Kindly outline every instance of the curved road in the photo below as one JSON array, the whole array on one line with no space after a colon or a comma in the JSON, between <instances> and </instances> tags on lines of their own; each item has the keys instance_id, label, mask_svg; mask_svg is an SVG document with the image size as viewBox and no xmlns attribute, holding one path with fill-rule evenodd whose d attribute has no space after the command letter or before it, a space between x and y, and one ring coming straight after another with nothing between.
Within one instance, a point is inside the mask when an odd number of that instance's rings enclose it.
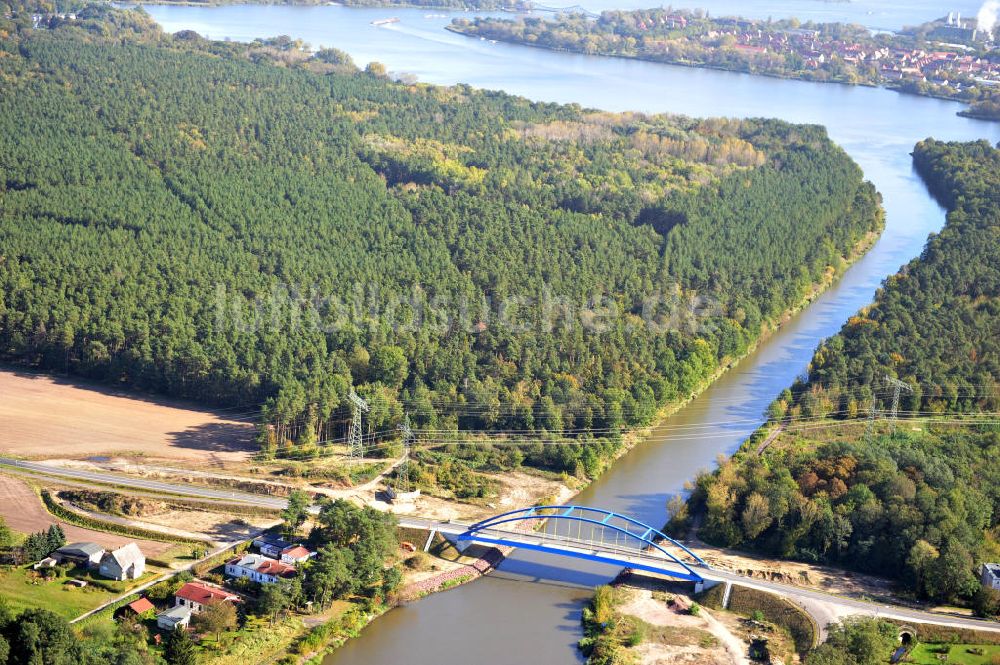
<instances>
[{"instance_id":1,"label":"curved road","mask_svg":"<svg viewBox=\"0 0 1000 665\"><path fill-rule=\"evenodd\" d=\"M882 617L917 623L927 623L951 627L1000 632L1000 624L978 619L945 615L845 597L787 584L758 580L714 568L699 570L706 579L726 583L731 583L770 592L793 601L807 611L822 629L828 624L846 616L859 614ZM0 457L0 465L26 473L157 492L185 497L237 503L282 510L288 504L284 498L137 478L111 473L56 467L40 463ZM400 518L400 525L438 531L452 536L465 531L466 525L460 522L447 522L407 516ZM318 509L312 506L311 511L315 513Z\"/></svg>"}]
</instances>

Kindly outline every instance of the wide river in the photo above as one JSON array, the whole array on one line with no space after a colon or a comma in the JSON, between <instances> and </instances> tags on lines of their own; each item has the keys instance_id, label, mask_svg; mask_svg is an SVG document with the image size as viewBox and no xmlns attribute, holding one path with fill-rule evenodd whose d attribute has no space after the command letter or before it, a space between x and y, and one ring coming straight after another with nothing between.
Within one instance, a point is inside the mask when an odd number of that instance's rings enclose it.
<instances>
[{"instance_id":1,"label":"wide river","mask_svg":"<svg viewBox=\"0 0 1000 665\"><path fill-rule=\"evenodd\" d=\"M451 19L440 11L347 9L342 7L236 6L213 8L153 5L146 10L169 31L192 29L216 39L245 40L283 34L348 51L359 64L378 59L394 72L415 74L422 81L445 84L462 82L546 101L572 102L603 109L677 113L698 116L773 116L800 123L819 123L858 162L883 195L887 216L886 230L878 244L837 283L692 403L662 424L650 441L633 450L578 498L579 503L613 509L659 526L665 519L665 502L701 469L711 467L718 453L731 453L759 423L769 402L804 371L818 342L836 331L851 314L868 303L882 280L920 252L928 234L941 228L945 216L913 171L909 152L923 138L1000 141L1000 125L960 118L958 104L873 89L791 81L617 59L573 55L464 38L442 29ZM530 553L515 553L494 575L390 612L325 661L326 665L421 664L505 665L578 663L579 615L590 586L609 580L617 572L607 567L591 568ZM738 9L745 15L845 19L888 28L918 23L952 9L971 16L978 3L959 2L955 7L940 7L925 0L831 3L788 0L713 0L699 2L715 14ZM401 22L380 28L370 25L373 19L397 16ZM603 7L601 0L589 0L587 7Z\"/></svg>"}]
</instances>

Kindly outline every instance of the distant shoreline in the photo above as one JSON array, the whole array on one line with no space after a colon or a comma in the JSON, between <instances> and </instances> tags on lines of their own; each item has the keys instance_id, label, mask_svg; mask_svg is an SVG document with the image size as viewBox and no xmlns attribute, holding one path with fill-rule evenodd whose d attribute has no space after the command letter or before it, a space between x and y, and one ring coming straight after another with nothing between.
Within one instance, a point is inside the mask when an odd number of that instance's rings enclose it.
<instances>
[{"instance_id":1,"label":"distant shoreline","mask_svg":"<svg viewBox=\"0 0 1000 665\"><path fill-rule=\"evenodd\" d=\"M784 74L779 72L751 71L706 63L690 61L657 59L640 55L628 55L611 52L599 52L589 53L578 50L532 43L522 40L508 39L498 35L479 35L465 31L452 24L444 27L450 32L474 39L478 37L500 42L544 50L578 55L622 59L665 65L702 69L739 74L820 84L836 84L852 87L862 87L882 89L904 94L963 104L966 108L956 112L958 116L987 121L1000 121L1000 117L993 117L988 114L976 113L970 103L946 95L918 92L891 85L868 81L821 80L806 78L790 73Z\"/></svg>"}]
</instances>

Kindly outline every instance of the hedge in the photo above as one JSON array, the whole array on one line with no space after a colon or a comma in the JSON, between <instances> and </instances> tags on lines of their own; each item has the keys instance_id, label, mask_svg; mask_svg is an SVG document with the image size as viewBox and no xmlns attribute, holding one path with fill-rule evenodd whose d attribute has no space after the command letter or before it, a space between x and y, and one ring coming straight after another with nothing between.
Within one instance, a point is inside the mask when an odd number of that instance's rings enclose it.
<instances>
[{"instance_id":1,"label":"hedge","mask_svg":"<svg viewBox=\"0 0 1000 665\"><path fill-rule=\"evenodd\" d=\"M928 643L940 643L981 644L996 645L1000 644L1000 633L996 632L928 624L917 622L909 623L896 620L888 620L901 628L905 627L914 630L914 639L919 642Z\"/></svg>"}]
</instances>

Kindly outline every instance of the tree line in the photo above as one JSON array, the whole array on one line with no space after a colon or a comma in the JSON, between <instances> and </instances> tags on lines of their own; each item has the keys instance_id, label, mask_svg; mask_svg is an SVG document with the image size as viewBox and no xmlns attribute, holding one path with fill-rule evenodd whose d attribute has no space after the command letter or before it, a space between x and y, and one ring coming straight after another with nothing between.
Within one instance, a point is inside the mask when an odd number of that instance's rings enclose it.
<instances>
[{"instance_id":1,"label":"tree line","mask_svg":"<svg viewBox=\"0 0 1000 665\"><path fill-rule=\"evenodd\" d=\"M907 424L906 418L954 414L996 413L1000 405L1000 247L995 238L1000 219L1000 151L986 142L945 143L929 139L916 145L913 161L919 173L949 211L944 229L931 237L921 255L885 281L873 303L817 348L807 378L782 394L771 408L772 424L790 423L789 431L761 455L748 448L710 474L700 477L691 498L692 512L704 511L703 537L716 544L754 549L783 557L836 564L899 579L917 595L944 602L963 600L993 614L1000 609L997 599L984 597L978 582L978 565L1000 555L995 539L1000 519L1000 477L995 462L1000 446L1000 427L988 418ZM892 431L877 427L870 436L861 436L861 428L837 423L863 417L869 408L882 413L891 411L894 390L883 382L887 374L912 387L900 394L900 425ZM796 430L794 424L803 418L831 426L816 431ZM691 513L676 511L682 521Z\"/></svg>"},{"instance_id":2,"label":"tree line","mask_svg":"<svg viewBox=\"0 0 1000 665\"><path fill-rule=\"evenodd\" d=\"M143 12L91 6L51 29L31 30L15 14L0 42L0 197L0 358L46 369L223 406L262 405L261 447L268 454L314 450L323 439L343 437L348 394L353 388L373 406L367 420L375 431L392 430L408 409L418 430L526 430L615 441L618 431L651 422L660 405L688 394L757 339L766 325L795 304L882 222L878 197L857 166L819 128L768 120L713 120L597 112L576 106L538 103L498 92L395 83L374 66L361 73L337 53L291 59L273 45L209 42L190 32L168 37ZM583 447L545 446L530 462L570 472L582 466Z\"/></svg>"}]
</instances>

